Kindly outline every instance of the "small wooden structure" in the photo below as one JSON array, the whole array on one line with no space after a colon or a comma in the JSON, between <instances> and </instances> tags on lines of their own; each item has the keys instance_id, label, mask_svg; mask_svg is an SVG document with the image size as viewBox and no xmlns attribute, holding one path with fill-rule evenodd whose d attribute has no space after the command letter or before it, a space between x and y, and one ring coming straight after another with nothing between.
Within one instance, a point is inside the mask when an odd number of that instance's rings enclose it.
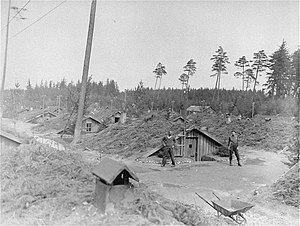
<instances>
[{"instance_id":1,"label":"small wooden structure","mask_svg":"<svg viewBox=\"0 0 300 226\"><path fill-rule=\"evenodd\" d=\"M184 123L186 120L185 121L184 117L180 116L173 118L173 122L177 122ZM187 122L188 122L189 121L187 121Z\"/></svg>"},{"instance_id":2,"label":"small wooden structure","mask_svg":"<svg viewBox=\"0 0 300 226\"><path fill-rule=\"evenodd\" d=\"M118 111L116 112L115 112L110 115L110 119L112 124L115 123L116 123L120 122L121 117L121 113L122 112Z\"/></svg>"},{"instance_id":3,"label":"small wooden structure","mask_svg":"<svg viewBox=\"0 0 300 226\"><path fill-rule=\"evenodd\" d=\"M187 129L185 142L184 140L185 136L181 133L177 135L176 140L177 146L174 151L175 157L187 157L192 158L196 161L200 161L203 156L217 152L218 148L224 145L206 131L203 131L196 128L191 128ZM160 145L146 152L146 154L142 157L148 157L156 155L156 156L160 157L163 146Z\"/></svg>"},{"instance_id":4,"label":"small wooden structure","mask_svg":"<svg viewBox=\"0 0 300 226\"><path fill-rule=\"evenodd\" d=\"M107 127L104 123L102 120L102 122L92 116L87 116L89 117L84 118L82 122L82 126L81 128L83 133L96 133L102 130Z\"/></svg>"},{"instance_id":5,"label":"small wooden structure","mask_svg":"<svg viewBox=\"0 0 300 226\"><path fill-rule=\"evenodd\" d=\"M42 122L47 121L52 118L57 116L56 115L56 114L53 113L49 111L44 111L46 112L43 112L33 117L26 121L24 122L37 124Z\"/></svg>"},{"instance_id":6,"label":"small wooden structure","mask_svg":"<svg viewBox=\"0 0 300 226\"><path fill-rule=\"evenodd\" d=\"M23 142L20 139L9 133L5 132L1 130L0 131L0 138L1 150L4 150L6 148L12 148L17 147Z\"/></svg>"},{"instance_id":7,"label":"small wooden structure","mask_svg":"<svg viewBox=\"0 0 300 226\"><path fill-rule=\"evenodd\" d=\"M187 108L188 115L189 114L194 114L202 112L211 113L215 113L215 111L212 107L207 105L205 106L195 106L193 105Z\"/></svg>"},{"instance_id":8,"label":"small wooden structure","mask_svg":"<svg viewBox=\"0 0 300 226\"><path fill-rule=\"evenodd\" d=\"M125 200L128 193L130 189L130 185L129 178L130 178L136 181L139 181L138 177L136 176L134 172L129 169L126 165L122 163L108 158L103 158L98 166L94 169L92 173L96 176L95 199L94 205L98 208L99 211L104 212L106 211L108 205L118 205Z\"/></svg>"},{"instance_id":9,"label":"small wooden structure","mask_svg":"<svg viewBox=\"0 0 300 226\"><path fill-rule=\"evenodd\" d=\"M126 113L124 112L107 110L106 112L102 111L95 114L92 114L84 118L82 122L82 132L87 133L96 133L106 128L110 124L120 123L124 123L126 120Z\"/></svg>"},{"instance_id":10,"label":"small wooden structure","mask_svg":"<svg viewBox=\"0 0 300 226\"><path fill-rule=\"evenodd\" d=\"M179 133L177 141L179 145L179 149L178 147L175 152L175 156L179 156L190 157L194 159L196 161L201 161L201 157L209 154L216 153L218 149L219 148L224 145L220 142L220 141L210 134L208 132L200 130L196 128L191 128L187 130L186 135L185 144L184 141L184 135Z\"/></svg>"}]
</instances>

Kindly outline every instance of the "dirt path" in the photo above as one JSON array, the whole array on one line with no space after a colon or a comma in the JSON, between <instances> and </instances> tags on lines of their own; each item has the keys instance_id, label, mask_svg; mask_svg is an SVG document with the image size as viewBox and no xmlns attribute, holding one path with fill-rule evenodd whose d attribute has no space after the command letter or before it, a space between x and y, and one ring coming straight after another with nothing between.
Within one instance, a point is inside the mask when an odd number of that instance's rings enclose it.
<instances>
[{"instance_id":1,"label":"dirt path","mask_svg":"<svg viewBox=\"0 0 300 226\"><path fill-rule=\"evenodd\" d=\"M163 168L158 165L150 164L132 163L133 169L137 172L141 182L147 185L149 189L157 192L168 198L190 204L195 204L202 207L207 211L214 213L216 211L196 196L195 192L200 194L209 201L217 199L213 196L212 192L216 193L219 197L226 198L240 199L246 201L252 196L253 191L267 185L270 185L289 169L283 162L287 160L283 154L278 154L261 150L252 150L248 148L241 148L240 152L242 159L242 167L238 167L235 161L233 166L229 166L226 158L220 162L200 162L192 164L178 165L174 168L168 166ZM299 217L293 208L290 210L284 210L280 207L276 207L269 209L259 204L246 214L250 225L281 225L285 224L292 225L297 225Z\"/></svg>"}]
</instances>

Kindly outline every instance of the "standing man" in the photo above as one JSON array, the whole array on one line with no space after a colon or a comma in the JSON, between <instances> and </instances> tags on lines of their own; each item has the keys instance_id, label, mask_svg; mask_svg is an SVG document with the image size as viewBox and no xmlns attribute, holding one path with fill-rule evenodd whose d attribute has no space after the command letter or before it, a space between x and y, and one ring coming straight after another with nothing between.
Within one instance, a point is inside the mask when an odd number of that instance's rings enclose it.
<instances>
[{"instance_id":1,"label":"standing man","mask_svg":"<svg viewBox=\"0 0 300 226\"><path fill-rule=\"evenodd\" d=\"M229 163L231 167L232 163L232 158L233 152L234 152L237 159L238 165L239 166L241 166L240 161L240 159L237 147L238 147L238 139L237 135L235 131L232 131L231 137L230 135L229 138L228 142L229 156Z\"/></svg>"},{"instance_id":2,"label":"standing man","mask_svg":"<svg viewBox=\"0 0 300 226\"><path fill-rule=\"evenodd\" d=\"M174 154L173 150L174 150L175 145L176 141L174 137L172 135L170 131L169 131L167 135L168 136L163 137L162 141L163 143L163 157L161 166L164 167L166 163L168 156L170 156L172 163L172 167L175 167Z\"/></svg>"}]
</instances>

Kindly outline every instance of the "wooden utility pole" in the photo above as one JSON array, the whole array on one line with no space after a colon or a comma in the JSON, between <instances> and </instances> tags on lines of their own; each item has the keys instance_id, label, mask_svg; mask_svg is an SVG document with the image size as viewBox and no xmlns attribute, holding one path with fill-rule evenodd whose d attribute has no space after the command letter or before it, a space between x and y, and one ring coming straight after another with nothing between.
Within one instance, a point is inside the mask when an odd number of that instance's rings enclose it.
<instances>
[{"instance_id":1,"label":"wooden utility pole","mask_svg":"<svg viewBox=\"0 0 300 226\"><path fill-rule=\"evenodd\" d=\"M4 89L6 73L7 61L8 42L9 29L10 13L11 4L11 0L9 0L8 11L7 23L6 36L6 42L5 46L4 61L3 71L2 80L1 88L0 99L0 117L2 117L3 110L4 96Z\"/></svg>"},{"instance_id":2,"label":"wooden utility pole","mask_svg":"<svg viewBox=\"0 0 300 226\"><path fill-rule=\"evenodd\" d=\"M45 95L43 95L42 103L43 113L43 120L44 122L45 114Z\"/></svg>"},{"instance_id":3,"label":"wooden utility pole","mask_svg":"<svg viewBox=\"0 0 300 226\"><path fill-rule=\"evenodd\" d=\"M61 99L62 95L58 95L57 97L58 105L58 113L60 111L61 107Z\"/></svg>"},{"instance_id":4,"label":"wooden utility pole","mask_svg":"<svg viewBox=\"0 0 300 226\"><path fill-rule=\"evenodd\" d=\"M174 110L174 101L175 103L174 99L172 102L171 100L172 106L172 113Z\"/></svg>"},{"instance_id":5,"label":"wooden utility pole","mask_svg":"<svg viewBox=\"0 0 300 226\"><path fill-rule=\"evenodd\" d=\"M93 37L94 27L96 8L96 0L93 0L91 4L90 18L88 31L87 42L86 46L84 62L82 78L82 82L80 96L78 108L77 118L75 128L74 134L74 138L72 143L75 144L80 140L81 134L81 130L82 122L84 107L84 103L86 92L86 88L87 84L89 67L91 52L92 43Z\"/></svg>"}]
</instances>

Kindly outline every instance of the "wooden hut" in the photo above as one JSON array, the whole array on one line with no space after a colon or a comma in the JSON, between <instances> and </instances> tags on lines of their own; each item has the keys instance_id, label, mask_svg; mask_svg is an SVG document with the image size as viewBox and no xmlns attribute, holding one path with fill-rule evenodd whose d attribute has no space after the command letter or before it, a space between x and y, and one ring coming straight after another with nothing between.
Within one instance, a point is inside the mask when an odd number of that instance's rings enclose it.
<instances>
[{"instance_id":1,"label":"wooden hut","mask_svg":"<svg viewBox=\"0 0 300 226\"><path fill-rule=\"evenodd\" d=\"M115 111L117 112L113 112L110 116L110 119L112 124L115 123L116 123L120 122L121 116L121 112L119 111Z\"/></svg>"},{"instance_id":2,"label":"wooden hut","mask_svg":"<svg viewBox=\"0 0 300 226\"><path fill-rule=\"evenodd\" d=\"M184 143L184 138L183 134L179 134L177 140L178 145L179 143L179 148L177 148L175 152L175 156L179 156L190 157L194 159L196 161L200 161L202 156L210 154L217 152L218 148L219 148L224 145L208 132L200 130L196 128L192 128L187 130L185 144Z\"/></svg>"},{"instance_id":3,"label":"wooden hut","mask_svg":"<svg viewBox=\"0 0 300 226\"><path fill-rule=\"evenodd\" d=\"M82 122L82 126L81 128L83 133L96 133L102 130L107 127L104 122L99 120L92 116L87 116L89 117L84 118Z\"/></svg>"},{"instance_id":4,"label":"wooden hut","mask_svg":"<svg viewBox=\"0 0 300 226\"><path fill-rule=\"evenodd\" d=\"M47 121L54 117L57 117L57 115L49 111L46 111L38 114L26 121L24 122L31 123L35 123L33 124L41 123L45 121Z\"/></svg>"},{"instance_id":5,"label":"wooden hut","mask_svg":"<svg viewBox=\"0 0 300 226\"><path fill-rule=\"evenodd\" d=\"M184 137L183 133L178 134L176 138L177 146L174 151L175 157L188 157L193 159L196 161L200 161L203 156L214 153L220 148L223 144L210 134L208 132L200 130L196 128L187 129L185 145L184 142ZM143 157L157 156L161 158L161 151L164 146L160 145L156 147L146 152L146 153Z\"/></svg>"},{"instance_id":6,"label":"wooden hut","mask_svg":"<svg viewBox=\"0 0 300 226\"><path fill-rule=\"evenodd\" d=\"M189 114L194 114L202 112L210 113L211 114L215 113L215 111L212 107L207 105L208 106L195 106L193 105L187 108L187 110L188 114L191 115Z\"/></svg>"},{"instance_id":7,"label":"wooden hut","mask_svg":"<svg viewBox=\"0 0 300 226\"><path fill-rule=\"evenodd\" d=\"M122 202L127 198L128 193L130 193L130 185L129 178L130 178L136 181L139 181L138 177L136 176L134 172L129 169L126 165L122 163L108 158L103 158L99 164L92 172L96 177L95 197L95 201L94 205L98 208L99 211L104 212L106 211L108 205L118 205Z\"/></svg>"}]
</instances>

